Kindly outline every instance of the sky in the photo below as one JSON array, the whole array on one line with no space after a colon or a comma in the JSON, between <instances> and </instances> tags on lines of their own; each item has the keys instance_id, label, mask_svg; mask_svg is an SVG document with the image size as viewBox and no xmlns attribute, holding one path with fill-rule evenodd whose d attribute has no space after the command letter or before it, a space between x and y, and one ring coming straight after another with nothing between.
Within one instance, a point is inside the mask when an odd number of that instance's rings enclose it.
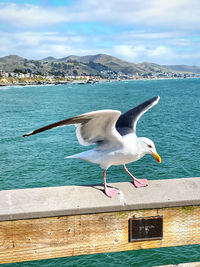
<instances>
[{"instance_id":1,"label":"sky","mask_svg":"<svg viewBox=\"0 0 200 267\"><path fill-rule=\"evenodd\" d=\"M102 53L114 56L127 61L136 63L147 62L170 65L183 64L200 66L200 0L28 0L0 0L0 57L11 55L17 55L29 59L41 59L50 56L60 58L72 55L84 56Z\"/></svg>"}]
</instances>

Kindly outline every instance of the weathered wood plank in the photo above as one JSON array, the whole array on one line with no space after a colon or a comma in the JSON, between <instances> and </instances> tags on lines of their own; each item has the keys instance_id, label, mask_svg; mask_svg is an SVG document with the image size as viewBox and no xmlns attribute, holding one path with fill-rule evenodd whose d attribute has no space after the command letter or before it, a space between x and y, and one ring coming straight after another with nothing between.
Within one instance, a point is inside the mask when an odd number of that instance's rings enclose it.
<instances>
[{"instance_id":1,"label":"weathered wood plank","mask_svg":"<svg viewBox=\"0 0 200 267\"><path fill-rule=\"evenodd\" d=\"M51 217L69 215L76 215L93 213L147 209L162 208L182 206L200 205L200 177L193 178L170 179L162 180L150 180L148 187L136 188L129 182L109 184L119 190L119 194L112 198L108 198L102 191L103 187L102 185L84 186L74 186L52 187L26 189L10 190L0 191L0 221L37 218L46 217Z\"/></svg>"},{"instance_id":2,"label":"weathered wood plank","mask_svg":"<svg viewBox=\"0 0 200 267\"><path fill-rule=\"evenodd\" d=\"M200 244L200 206L189 206L187 207L178 207L158 209L139 210L88 214L33 219L6 221L0 222L0 263L6 263L44 259L97 253L121 251L184 245L195 244ZM129 242L129 233L128 222L133 216L140 217L163 215L163 240Z\"/></svg>"}]
</instances>

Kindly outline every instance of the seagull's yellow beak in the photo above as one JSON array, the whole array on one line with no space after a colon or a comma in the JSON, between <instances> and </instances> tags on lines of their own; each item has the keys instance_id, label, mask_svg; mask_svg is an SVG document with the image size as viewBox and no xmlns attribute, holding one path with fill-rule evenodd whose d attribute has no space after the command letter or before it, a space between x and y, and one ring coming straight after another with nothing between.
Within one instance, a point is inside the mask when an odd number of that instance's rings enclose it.
<instances>
[{"instance_id":1,"label":"seagull's yellow beak","mask_svg":"<svg viewBox=\"0 0 200 267\"><path fill-rule=\"evenodd\" d=\"M153 155L157 161L157 162L161 163L161 156L160 158L159 154L152 152Z\"/></svg>"}]
</instances>

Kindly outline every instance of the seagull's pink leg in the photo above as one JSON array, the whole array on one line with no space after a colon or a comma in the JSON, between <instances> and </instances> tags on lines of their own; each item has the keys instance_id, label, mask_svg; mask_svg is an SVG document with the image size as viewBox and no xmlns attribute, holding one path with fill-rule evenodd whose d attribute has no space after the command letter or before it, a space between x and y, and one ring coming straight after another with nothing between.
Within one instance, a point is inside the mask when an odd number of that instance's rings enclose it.
<instances>
[{"instance_id":1,"label":"seagull's pink leg","mask_svg":"<svg viewBox=\"0 0 200 267\"><path fill-rule=\"evenodd\" d=\"M103 171L104 186L104 191L107 196L111 198L118 194L118 191L114 188L108 188L106 184L106 170Z\"/></svg>"},{"instance_id":2,"label":"seagull's pink leg","mask_svg":"<svg viewBox=\"0 0 200 267\"><path fill-rule=\"evenodd\" d=\"M123 167L126 172L130 175L133 181L133 183L135 187L144 187L148 185L147 179L138 179L133 176L128 170L125 165L124 163Z\"/></svg>"}]
</instances>

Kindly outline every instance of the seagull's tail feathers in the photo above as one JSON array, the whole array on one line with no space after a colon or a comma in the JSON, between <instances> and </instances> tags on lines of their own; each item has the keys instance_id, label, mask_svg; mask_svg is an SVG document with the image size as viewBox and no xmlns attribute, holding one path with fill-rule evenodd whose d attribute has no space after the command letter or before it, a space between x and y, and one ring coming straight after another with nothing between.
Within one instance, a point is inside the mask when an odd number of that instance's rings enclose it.
<instances>
[{"instance_id":1,"label":"seagull's tail feathers","mask_svg":"<svg viewBox=\"0 0 200 267\"><path fill-rule=\"evenodd\" d=\"M76 154L65 157L66 158L73 158L80 159L91 162L92 157L91 156L92 152L93 154L93 150L89 150L87 151L86 151Z\"/></svg>"},{"instance_id":2,"label":"seagull's tail feathers","mask_svg":"<svg viewBox=\"0 0 200 267\"><path fill-rule=\"evenodd\" d=\"M65 159L70 158L79 158L78 155L80 154L73 154L75 155L66 156Z\"/></svg>"},{"instance_id":3,"label":"seagull's tail feathers","mask_svg":"<svg viewBox=\"0 0 200 267\"><path fill-rule=\"evenodd\" d=\"M110 162L105 162L102 154L98 151L92 149L92 150L85 151L77 154L71 155L64 158L71 158L80 159L91 163L98 164L99 164L102 169L107 169L111 166Z\"/></svg>"}]
</instances>

